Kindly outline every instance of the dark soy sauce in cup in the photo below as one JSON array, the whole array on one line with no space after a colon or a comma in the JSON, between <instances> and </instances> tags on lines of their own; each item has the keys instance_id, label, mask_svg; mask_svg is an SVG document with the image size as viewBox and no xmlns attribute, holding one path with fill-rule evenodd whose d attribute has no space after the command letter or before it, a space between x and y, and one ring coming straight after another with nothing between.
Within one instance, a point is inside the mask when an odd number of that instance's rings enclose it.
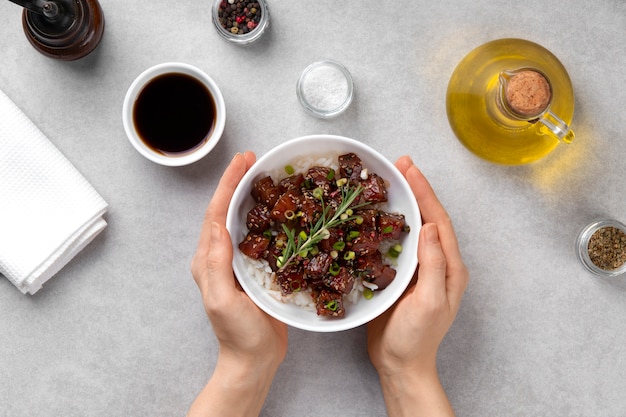
<instances>
[{"instance_id":1,"label":"dark soy sauce in cup","mask_svg":"<svg viewBox=\"0 0 626 417\"><path fill-rule=\"evenodd\" d=\"M213 98L207 87L194 77L181 73L168 73L156 77L146 84L136 99L133 109L133 120L138 134L144 143L154 150L166 155L185 153L191 151L205 143L209 139L216 117L216 106Z\"/></svg>"}]
</instances>

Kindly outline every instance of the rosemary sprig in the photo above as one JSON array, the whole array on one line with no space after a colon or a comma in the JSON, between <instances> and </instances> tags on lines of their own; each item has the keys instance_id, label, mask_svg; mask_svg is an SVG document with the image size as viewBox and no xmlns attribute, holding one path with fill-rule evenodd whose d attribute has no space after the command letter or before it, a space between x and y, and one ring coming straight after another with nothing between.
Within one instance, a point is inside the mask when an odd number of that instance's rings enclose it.
<instances>
[{"instance_id":1,"label":"rosemary sprig","mask_svg":"<svg viewBox=\"0 0 626 417\"><path fill-rule=\"evenodd\" d=\"M312 224L308 234L303 231L296 235L296 231L282 224L283 230L287 236L287 242L281 254L276 261L280 271L293 262L295 258L299 256L304 258L313 247L322 240L330 236L330 229L334 228L348 221L354 220L358 217L352 214L352 210L370 204L369 202L360 203L351 207L352 204L363 191L364 188L360 184L356 187L340 186L341 196L341 202L333 215L329 218L331 206L324 204L323 196L319 188L313 191L313 195L321 201L322 211L321 215L315 224Z\"/></svg>"}]
</instances>

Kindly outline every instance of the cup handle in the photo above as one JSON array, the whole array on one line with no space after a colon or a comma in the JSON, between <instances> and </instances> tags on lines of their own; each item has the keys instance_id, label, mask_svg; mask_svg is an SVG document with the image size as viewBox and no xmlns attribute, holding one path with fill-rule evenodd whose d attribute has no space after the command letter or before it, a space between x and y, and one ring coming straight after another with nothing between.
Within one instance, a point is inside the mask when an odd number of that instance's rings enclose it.
<instances>
[{"instance_id":1,"label":"cup handle","mask_svg":"<svg viewBox=\"0 0 626 417\"><path fill-rule=\"evenodd\" d=\"M566 143L570 143L574 139L575 135L573 130L561 119L552 112L553 111L548 110L538 121L550 130L549 131L553 134L560 140Z\"/></svg>"}]
</instances>

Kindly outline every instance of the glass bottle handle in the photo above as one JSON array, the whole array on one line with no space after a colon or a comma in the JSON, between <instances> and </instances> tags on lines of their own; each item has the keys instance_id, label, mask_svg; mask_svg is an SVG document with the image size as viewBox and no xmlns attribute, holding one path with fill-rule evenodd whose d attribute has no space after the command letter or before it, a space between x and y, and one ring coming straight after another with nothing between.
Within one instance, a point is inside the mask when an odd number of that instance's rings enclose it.
<instances>
[{"instance_id":1,"label":"glass bottle handle","mask_svg":"<svg viewBox=\"0 0 626 417\"><path fill-rule=\"evenodd\" d=\"M551 110L548 110L539 118L538 122L545 126L550 132L560 140L566 143L570 143L574 139L575 135L573 130L560 118L554 114Z\"/></svg>"}]
</instances>

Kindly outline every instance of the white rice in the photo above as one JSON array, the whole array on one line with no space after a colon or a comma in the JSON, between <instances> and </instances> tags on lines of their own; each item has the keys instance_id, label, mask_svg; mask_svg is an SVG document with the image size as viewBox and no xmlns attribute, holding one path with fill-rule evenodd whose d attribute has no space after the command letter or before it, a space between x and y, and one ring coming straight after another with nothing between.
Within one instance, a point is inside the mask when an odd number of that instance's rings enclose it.
<instances>
[{"instance_id":1,"label":"white rice","mask_svg":"<svg viewBox=\"0 0 626 417\"><path fill-rule=\"evenodd\" d=\"M318 166L322 166L331 168L338 171L337 157L340 155L338 154L334 156L314 157L311 156L302 158L292 163L287 163L282 167L276 168L275 170L265 173L268 175L277 183L288 176L300 174L306 174L311 167ZM294 170L293 174L289 175L286 173L285 168L289 164Z\"/></svg>"},{"instance_id":2,"label":"white rice","mask_svg":"<svg viewBox=\"0 0 626 417\"><path fill-rule=\"evenodd\" d=\"M289 303L294 304L306 310L316 312L316 306L311 295L311 289L306 289L302 291L295 292L291 294L283 295L279 287L275 281L275 276L266 260L256 260L246 257L248 265L248 273L256 280L258 284L266 288L270 296L275 299L284 303ZM355 304L358 302L365 287L363 286L360 278L357 278L352 291L348 294L344 295L344 302Z\"/></svg>"}]
</instances>

